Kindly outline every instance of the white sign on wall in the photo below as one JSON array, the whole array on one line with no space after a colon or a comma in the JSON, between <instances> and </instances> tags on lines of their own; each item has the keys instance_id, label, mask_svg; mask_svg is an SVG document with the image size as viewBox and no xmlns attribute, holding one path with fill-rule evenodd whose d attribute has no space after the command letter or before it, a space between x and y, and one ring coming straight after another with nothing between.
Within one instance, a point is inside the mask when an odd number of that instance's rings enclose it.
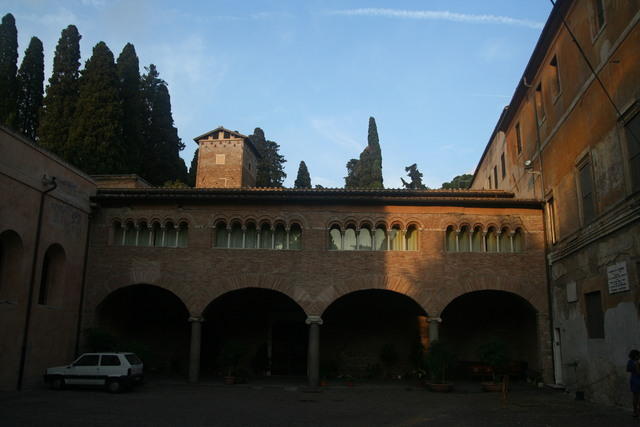
<instances>
[{"instance_id":1,"label":"white sign on wall","mask_svg":"<svg viewBox=\"0 0 640 427\"><path fill-rule=\"evenodd\" d=\"M626 262L620 262L607 267L608 283L609 293L611 294L630 290Z\"/></svg>"}]
</instances>

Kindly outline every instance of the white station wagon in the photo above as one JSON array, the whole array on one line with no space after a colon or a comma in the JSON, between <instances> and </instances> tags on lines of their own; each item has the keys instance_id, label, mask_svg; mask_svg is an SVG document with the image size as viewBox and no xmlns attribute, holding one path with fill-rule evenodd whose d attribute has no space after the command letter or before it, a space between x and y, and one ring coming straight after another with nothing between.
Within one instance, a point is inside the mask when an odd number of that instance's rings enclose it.
<instances>
[{"instance_id":1,"label":"white station wagon","mask_svg":"<svg viewBox=\"0 0 640 427\"><path fill-rule=\"evenodd\" d=\"M115 393L119 392L126 388L140 384L143 380L143 362L133 353L106 352L102 353L83 353L79 358L69 365L49 368L45 370L44 379L53 389L62 389L68 385L103 386L109 391Z\"/></svg>"}]
</instances>

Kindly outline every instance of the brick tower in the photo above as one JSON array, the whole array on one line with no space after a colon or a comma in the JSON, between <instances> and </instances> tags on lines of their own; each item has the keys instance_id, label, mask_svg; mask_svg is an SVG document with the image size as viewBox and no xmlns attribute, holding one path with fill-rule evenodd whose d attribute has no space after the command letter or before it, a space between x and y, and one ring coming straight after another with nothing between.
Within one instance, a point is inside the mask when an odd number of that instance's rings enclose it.
<instances>
[{"instance_id":1,"label":"brick tower","mask_svg":"<svg viewBox=\"0 0 640 427\"><path fill-rule=\"evenodd\" d=\"M255 147L247 137L235 131L228 130L222 126L193 139L199 144L198 164L196 180L196 188L231 188L254 187L256 183L257 161L260 157Z\"/></svg>"}]
</instances>

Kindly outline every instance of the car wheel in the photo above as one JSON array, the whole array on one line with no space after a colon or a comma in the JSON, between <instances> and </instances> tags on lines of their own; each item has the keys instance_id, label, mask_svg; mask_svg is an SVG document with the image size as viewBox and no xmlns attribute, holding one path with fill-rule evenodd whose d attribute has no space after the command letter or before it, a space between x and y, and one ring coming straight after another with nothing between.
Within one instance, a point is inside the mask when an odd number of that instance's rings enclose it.
<instances>
[{"instance_id":1,"label":"car wheel","mask_svg":"<svg viewBox=\"0 0 640 427\"><path fill-rule=\"evenodd\" d=\"M51 380L51 388L55 390L60 390L64 389L65 383L64 378L60 377L56 377Z\"/></svg>"},{"instance_id":2,"label":"car wheel","mask_svg":"<svg viewBox=\"0 0 640 427\"><path fill-rule=\"evenodd\" d=\"M107 382L106 386L107 390L111 393L118 393L122 391L123 390L123 386L121 382L117 380L113 380L108 382Z\"/></svg>"}]
</instances>

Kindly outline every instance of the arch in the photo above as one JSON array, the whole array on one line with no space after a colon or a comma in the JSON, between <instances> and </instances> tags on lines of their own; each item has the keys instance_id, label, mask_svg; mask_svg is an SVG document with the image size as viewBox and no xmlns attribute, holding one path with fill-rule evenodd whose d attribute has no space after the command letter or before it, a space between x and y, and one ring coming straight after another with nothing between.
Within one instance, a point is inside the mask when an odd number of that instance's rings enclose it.
<instances>
[{"instance_id":1,"label":"arch","mask_svg":"<svg viewBox=\"0 0 640 427\"><path fill-rule=\"evenodd\" d=\"M377 251L384 251L388 250L389 244L388 239L388 235L385 223L378 223L373 231L373 249Z\"/></svg>"},{"instance_id":2,"label":"arch","mask_svg":"<svg viewBox=\"0 0 640 427\"><path fill-rule=\"evenodd\" d=\"M0 300L9 299L18 299L21 284L20 275L23 262L23 243L18 233L12 230L5 230L0 235Z\"/></svg>"},{"instance_id":3,"label":"arch","mask_svg":"<svg viewBox=\"0 0 640 427\"><path fill-rule=\"evenodd\" d=\"M66 271L66 255L64 249L60 244L54 243L47 250L43 258L41 269L39 290L37 302L41 305L48 305L59 302L60 297L64 294L64 287Z\"/></svg>"},{"instance_id":4,"label":"arch","mask_svg":"<svg viewBox=\"0 0 640 427\"><path fill-rule=\"evenodd\" d=\"M274 234L274 238L273 249L282 250L286 249L287 241L287 233L285 223L282 221L277 221L275 227Z\"/></svg>"},{"instance_id":5,"label":"arch","mask_svg":"<svg viewBox=\"0 0 640 427\"><path fill-rule=\"evenodd\" d=\"M400 251L404 250L404 241L402 227L400 223L396 222L391 227L389 231L389 249L395 251Z\"/></svg>"},{"instance_id":6,"label":"arch","mask_svg":"<svg viewBox=\"0 0 640 427\"><path fill-rule=\"evenodd\" d=\"M295 222L290 225L288 239L288 249L293 250L298 250L302 249L302 229L301 225Z\"/></svg>"},{"instance_id":7,"label":"arch","mask_svg":"<svg viewBox=\"0 0 640 427\"><path fill-rule=\"evenodd\" d=\"M405 246L406 250L411 251L418 251L418 228L415 223L411 223L408 227L405 236Z\"/></svg>"},{"instance_id":8,"label":"arch","mask_svg":"<svg viewBox=\"0 0 640 427\"><path fill-rule=\"evenodd\" d=\"M216 222L215 229L214 243L214 247L219 248L229 248L229 232L226 221L220 220Z\"/></svg>"},{"instance_id":9,"label":"arch","mask_svg":"<svg viewBox=\"0 0 640 427\"><path fill-rule=\"evenodd\" d=\"M446 252L457 252L458 250L457 245L458 247L457 240L457 233L454 225L448 225L445 231L445 248Z\"/></svg>"},{"instance_id":10,"label":"arch","mask_svg":"<svg viewBox=\"0 0 640 427\"><path fill-rule=\"evenodd\" d=\"M342 245L343 250L357 250L357 237L356 226L354 222L350 222L347 226L346 224L343 234Z\"/></svg>"},{"instance_id":11,"label":"arch","mask_svg":"<svg viewBox=\"0 0 640 427\"><path fill-rule=\"evenodd\" d=\"M484 242L482 226L480 225L475 225L472 232L471 241L472 252L484 252Z\"/></svg>"},{"instance_id":12,"label":"arch","mask_svg":"<svg viewBox=\"0 0 640 427\"><path fill-rule=\"evenodd\" d=\"M525 248L524 234L523 229L519 227L515 230L515 234L513 236L513 246L514 252L523 252Z\"/></svg>"},{"instance_id":13,"label":"arch","mask_svg":"<svg viewBox=\"0 0 640 427\"><path fill-rule=\"evenodd\" d=\"M329 250L342 250L343 246L342 245L342 232L340 226L334 223L329 230L329 238L328 242Z\"/></svg>"},{"instance_id":14,"label":"arch","mask_svg":"<svg viewBox=\"0 0 640 427\"><path fill-rule=\"evenodd\" d=\"M300 375L306 373L307 346L308 340L305 310L292 298L279 290L257 287L244 287L226 292L211 300L203 311L204 321L202 331L202 375L228 375L229 369L250 372L254 375L267 375L271 374L288 375L295 374ZM238 358L230 365L225 356L232 348Z\"/></svg>"},{"instance_id":15,"label":"arch","mask_svg":"<svg viewBox=\"0 0 640 427\"><path fill-rule=\"evenodd\" d=\"M190 327L188 322L189 312L183 300L172 291L160 286L143 283L128 285L115 289L104 297L96 307L94 328L88 329L86 346L92 351L134 351L144 360L146 372L178 373L186 374L188 363L188 356Z\"/></svg>"},{"instance_id":16,"label":"arch","mask_svg":"<svg viewBox=\"0 0 640 427\"><path fill-rule=\"evenodd\" d=\"M357 233L358 250L373 250L373 237L371 229L371 225L368 223L363 224L365 225L361 225Z\"/></svg>"},{"instance_id":17,"label":"arch","mask_svg":"<svg viewBox=\"0 0 640 427\"><path fill-rule=\"evenodd\" d=\"M471 230L469 224L465 224L461 226L458 236L458 252L471 252Z\"/></svg>"},{"instance_id":18,"label":"arch","mask_svg":"<svg viewBox=\"0 0 640 427\"><path fill-rule=\"evenodd\" d=\"M538 327L537 310L528 300L513 292L500 290L478 290L459 295L450 301L441 313L440 338L450 346L462 363L479 361L479 354L483 346L490 342L501 341L508 347L508 357L512 364L522 368L520 372L524 373L524 366L534 370L540 370L541 366L538 342Z\"/></svg>"},{"instance_id":19,"label":"arch","mask_svg":"<svg viewBox=\"0 0 640 427\"><path fill-rule=\"evenodd\" d=\"M350 292L333 301L322 313L323 324L322 329L322 366L334 367L340 372L328 372L324 375L341 374L356 377L382 377L405 373L417 368L419 362L415 356L422 354L426 340L426 312L415 300L405 294L385 289L367 289Z\"/></svg>"},{"instance_id":20,"label":"arch","mask_svg":"<svg viewBox=\"0 0 640 427\"><path fill-rule=\"evenodd\" d=\"M187 221L183 220L182 219L179 223L177 230L178 235L177 238L177 247L184 248L188 247L188 242L189 224Z\"/></svg>"}]
</instances>

